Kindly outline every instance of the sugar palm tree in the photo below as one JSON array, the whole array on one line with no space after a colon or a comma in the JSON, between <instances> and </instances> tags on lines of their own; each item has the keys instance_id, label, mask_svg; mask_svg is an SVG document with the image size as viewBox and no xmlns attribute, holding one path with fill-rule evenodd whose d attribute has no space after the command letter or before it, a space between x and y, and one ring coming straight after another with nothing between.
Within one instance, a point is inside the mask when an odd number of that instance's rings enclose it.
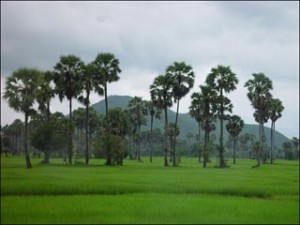
<instances>
[{"instance_id":1,"label":"sugar palm tree","mask_svg":"<svg viewBox=\"0 0 300 225\"><path fill-rule=\"evenodd\" d=\"M148 113L148 111L147 102L145 101L140 97L135 96L134 98L130 100L128 104L129 110L129 114L131 118L131 120L137 128L137 136L138 134L137 141L138 145L137 152L137 158L140 162L141 161L140 152L140 148L141 130L141 126L146 123L146 116Z\"/></svg>"},{"instance_id":2,"label":"sugar palm tree","mask_svg":"<svg viewBox=\"0 0 300 225\"><path fill-rule=\"evenodd\" d=\"M50 113L50 103L51 99L55 96L55 92L54 88L51 87L51 82L53 79L53 72L49 71L47 71L42 74L42 78L39 86L37 92L37 100L39 104L39 109L44 115L45 113L48 123L49 123L51 111Z\"/></svg>"},{"instance_id":3,"label":"sugar palm tree","mask_svg":"<svg viewBox=\"0 0 300 225\"><path fill-rule=\"evenodd\" d=\"M192 67L184 62L174 62L174 64L167 67L166 71L167 75L171 77L172 81L172 89L174 100L177 104L177 107L175 121L175 127L177 127L179 109L179 105L180 99L186 95L193 88L194 82L194 73ZM173 152L173 166L176 166L176 136L174 137Z\"/></svg>"},{"instance_id":4,"label":"sugar palm tree","mask_svg":"<svg viewBox=\"0 0 300 225\"><path fill-rule=\"evenodd\" d=\"M262 73L252 73L253 79L248 80L245 84L244 86L248 88L248 93L247 95L251 103L251 104L255 110L254 116L258 122L259 124L259 137L260 141L259 142L260 144L257 153L257 165L255 166L259 167L261 163L262 156L263 136L263 123L265 122L267 113L268 105L268 103L272 96L269 91L273 89L272 82L272 81Z\"/></svg>"},{"instance_id":5,"label":"sugar palm tree","mask_svg":"<svg viewBox=\"0 0 300 225\"><path fill-rule=\"evenodd\" d=\"M106 112L106 116L107 118L109 113L108 106L108 100L107 96L108 90L107 84L113 82L115 82L119 80L119 76L117 75L122 71L119 67L119 60L115 58L114 54L108 53L99 53L93 63L95 65L96 69L96 74L97 78L95 78L101 82L96 85L96 91L101 85L104 89L105 103ZM111 165L112 163L110 156L110 154L107 154L106 165ZM105 132L109 132L109 127L106 123L105 128ZM107 152L109 151L107 148Z\"/></svg>"},{"instance_id":6,"label":"sugar palm tree","mask_svg":"<svg viewBox=\"0 0 300 225\"><path fill-rule=\"evenodd\" d=\"M200 147L201 145L201 124L203 117L203 107L202 96L200 92L194 92L191 96L191 104L189 108L189 112L191 116L195 119L198 124L198 148L199 146L198 153L198 158L199 164L201 161Z\"/></svg>"},{"instance_id":7,"label":"sugar palm tree","mask_svg":"<svg viewBox=\"0 0 300 225\"><path fill-rule=\"evenodd\" d=\"M244 122L239 116L235 115L234 115L230 117L229 118L227 125L226 123L226 128L229 133L233 138L233 164L237 163L236 162L236 145L238 137L238 136L242 130L244 126Z\"/></svg>"},{"instance_id":8,"label":"sugar palm tree","mask_svg":"<svg viewBox=\"0 0 300 225\"><path fill-rule=\"evenodd\" d=\"M151 100L158 109L164 110L165 119L164 134L164 149L165 153L164 158L164 166L168 166L167 156L168 148L167 135L168 115L168 108L172 106L173 105L172 98L173 97L171 89L172 87L172 81L170 76L166 75L160 75L155 78L153 83L150 87Z\"/></svg>"},{"instance_id":9,"label":"sugar palm tree","mask_svg":"<svg viewBox=\"0 0 300 225\"><path fill-rule=\"evenodd\" d=\"M104 87L105 102L106 112L106 116L108 116L108 102L107 95L108 91L107 84L113 82L115 82L119 80L119 76L117 75L122 71L119 67L119 61L113 54L109 53L99 53L93 63L96 67L96 73L97 79L101 81L102 86Z\"/></svg>"},{"instance_id":10,"label":"sugar palm tree","mask_svg":"<svg viewBox=\"0 0 300 225\"><path fill-rule=\"evenodd\" d=\"M229 99L224 98L224 94L232 91L236 89L236 85L238 82L238 80L235 73L232 72L229 66L228 67L220 65L219 64L216 68L212 68L210 73L208 75L206 81L206 83L218 93L218 98L217 102L218 106L218 114L220 121L220 129L219 150L219 158L220 156L219 167L222 167L220 168L226 167L224 157L224 153L223 132L223 120L226 119L224 113L225 109L224 106L228 100Z\"/></svg>"},{"instance_id":11,"label":"sugar palm tree","mask_svg":"<svg viewBox=\"0 0 300 225\"><path fill-rule=\"evenodd\" d=\"M23 112L25 116L25 122L24 145L24 149L26 164L26 168L31 168L32 166L30 160L28 149L27 137L28 131L28 119L35 111L33 107L36 99L37 90L40 82L42 72L36 69L21 68L16 71L14 71L12 75L6 79L6 84L5 91L3 96L8 102L9 106L18 112Z\"/></svg>"},{"instance_id":12,"label":"sugar palm tree","mask_svg":"<svg viewBox=\"0 0 300 225\"><path fill-rule=\"evenodd\" d=\"M204 85L200 85L201 94L200 98L203 106L202 127L204 128L205 134L204 150L203 159L204 157L203 163L203 167L206 167L207 161L208 163L209 137L209 133L216 128L215 127L213 123L214 119L215 121L216 113L216 103L217 93L207 85L203 86Z\"/></svg>"},{"instance_id":13,"label":"sugar palm tree","mask_svg":"<svg viewBox=\"0 0 300 225\"><path fill-rule=\"evenodd\" d=\"M84 70L80 77L79 76L79 81L81 85L81 93L79 97L78 98L79 101L85 105L85 122L86 138L85 145L86 143L85 154L85 164L89 164L89 114L90 96L91 92L95 90L99 95L103 95L103 89L101 85L98 83L101 83L101 80L97 79L96 72L96 68L95 64L91 63L84 66Z\"/></svg>"},{"instance_id":14,"label":"sugar palm tree","mask_svg":"<svg viewBox=\"0 0 300 225\"><path fill-rule=\"evenodd\" d=\"M284 108L281 101L278 99L274 99L272 98L269 103L269 116L271 120L271 141L270 158L270 164L274 163L273 162L273 151L275 128L275 122L280 118L282 114L281 114L284 109Z\"/></svg>"},{"instance_id":15,"label":"sugar palm tree","mask_svg":"<svg viewBox=\"0 0 300 225\"><path fill-rule=\"evenodd\" d=\"M78 96L81 90L80 83L80 76L83 72L83 63L79 57L72 55L65 56L61 56L59 61L54 67L54 71L53 80L56 86L56 91L61 102L65 96L69 102L69 121L72 122L72 99ZM68 152L68 156L69 164L72 164L73 148L72 137L72 133L69 138Z\"/></svg>"},{"instance_id":16,"label":"sugar palm tree","mask_svg":"<svg viewBox=\"0 0 300 225\"><path fill-rule=\"evenodd\" d=\"M154 116L156 117L154 118L160 119L161 113L161 109L157 108L153 102L154 101L148 101L147 103L148 111L150 115L150 136L151 140L150 149L150 162L152 162L152 156L153 146L152 144L153 140L151 139L153 139L152 135L153 137L153 124Z\"/></svg>"}]
</instances>

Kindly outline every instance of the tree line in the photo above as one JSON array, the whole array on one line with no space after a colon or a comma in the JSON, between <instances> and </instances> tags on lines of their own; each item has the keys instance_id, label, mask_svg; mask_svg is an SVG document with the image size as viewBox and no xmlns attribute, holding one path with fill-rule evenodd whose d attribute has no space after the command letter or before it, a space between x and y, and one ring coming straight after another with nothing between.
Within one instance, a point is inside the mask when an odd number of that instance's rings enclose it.
<instances>
[{"instance_id":1,"label":"tree line","mask_svg":"<svg viewBox=\"0 0 300 225\"><path fill-rule=\"evenodd\" d=\"M177 140L180 130L178 123L178 115L181 99L188 94L193 87L195 75L192 66L182 62L175 62L167 67L164 73L157 76L149 88L151 100L146 101L136 95L129 103L127 111L119 108L109 109L108 96L108 85L119 80L121 71L118 60L112 53L99 53L91 63L85 63L78 57L73 55L61 56L51 71L42 71L37 69L21 68L13 72L7 79L3 97L14 110L24 113L24 132L23 145L25 156L26 168L32 168L28 148L28 127L29 117L34 125L30 140L31 145L45 153L44 163L49 163L50 152L54 149L63 149L65 161L71 164L74 157L74 139L79 143L80 132L85 129L85 164L89 164L91 154L92 136L96 137L94 148L99 150L106 159L106 165L121 164L131 149L130 157L141 161L140 149L142 137L141 126L146 123L146 116L150 114L150 133L148 138L150 145L150 162L152 161L153 137L153 120L160 117L164 112L164 130L161 141L164 147L164 166L168 166L168 154L173 166L177 166L180 162L180 157L176 153ZM227 167L224 155L224 121L226 121L226 128L232 137L234 145L234 164L236 144L239 134L245 124L239 115L232 115L233 104L226 95L235 90L238 83L237 75L233 72L229 66L217 65L206 77L205 84L199 86L199 91L191 94L190 114L196 121L198 125L198 151L199 163L203 157L203 168L207 165L209 154L213 148L210 139L210 132L216 129L215 123L218 118L220 122L220 133L218 146L218 166L222 168ZM269 119L272 121L271 148L267 154L273 164L273 149L275 122L279 119L284 108L280 100L274 98L270 92L272 88L272 81L262 73L254 73L244 86L248 89L248 97L254 110L253 116L259 124L259 141L254 146L258 167L262 163L264 151L264 125ZM93 91L105 98L105 116L97 117L96 113L90 106L90 95ZM69 102L69 113L68 118L59 112L51 113L50 107L51 99L58 96L61 102L65 97ZM174 103L177 107L175 120L172 124L168 119L168 110ZM72 99L76 99L85 106L85 110L77 111L72 110ZM201 130L204 130L204 146L201 142ZM38 108L34 107L37 102Z\"/></svg>"}]
</instances>

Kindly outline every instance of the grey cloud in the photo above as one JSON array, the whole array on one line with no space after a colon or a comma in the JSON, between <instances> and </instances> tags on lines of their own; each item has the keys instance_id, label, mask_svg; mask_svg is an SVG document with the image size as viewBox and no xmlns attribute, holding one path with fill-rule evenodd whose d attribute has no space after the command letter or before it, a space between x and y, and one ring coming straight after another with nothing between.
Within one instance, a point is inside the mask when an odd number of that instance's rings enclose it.
<instances>
[{"instance_id":1,"label":"grey cloud","mask_svg":"<svg viewBox=\"0 0 300 225\"><path fill-rule=\"evenodd\" d=\"M78 55L86 62L93 60L99 52L112 52L119 59L122 72L120 81L111 87L112 94L122 94L128 92L139 94L149 98L147 89L155 76L164 72L166 67L176 61L184 61L193 66L197 77L196 88L203 81L211 67L219 64L230 65L241 81L248 80L253 72L263 72L273 80L274 85L286 81L295 90L299 90L299 16L299 2L293 2L121 2L1 2L1 79L10 75L12 71L22 66L51 70L61 55L70 54ZM286 111L288 117L296 117L295 113L286 102L285 94L280 92L287 106ZM181 111L187 111L189 98L187 96L181 106ZM237 91L244 102L248 101L241 86ZM241 112L245 118L250 116L245 112Z\"/></svg>"}]
</instances>

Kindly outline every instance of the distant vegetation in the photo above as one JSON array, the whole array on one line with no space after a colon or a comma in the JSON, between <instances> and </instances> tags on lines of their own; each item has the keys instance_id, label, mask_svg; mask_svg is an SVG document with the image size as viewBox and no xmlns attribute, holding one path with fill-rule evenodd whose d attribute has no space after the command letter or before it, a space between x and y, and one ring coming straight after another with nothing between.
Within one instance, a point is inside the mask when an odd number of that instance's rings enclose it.
<instances>
[{"instance_id":1,"label":"distant vegetation","mask_svg":"<svg viewBox=\"0 0 300 225\"><path fill-rule=\"evenodd\" d=\"M1 127L1 153L9 154L19 154L23 151L25 156L26 168L31 168L30 154L38 157L43 153L43 163L50 164L50 157L60 157L70 165L84 157L84 164L89 164L90 159L94 157L106 159L105 165L121 165L126 157L140 161L147 155L152 163L152 155L164 157L164 166L173 165L174 167L180 165L182 156L195 156L205 167L212 157L217 157L218 167L223 168L228 168L228 158L233 156L233 163L238 158L255 158L257 162L256 167L264 163L272 164L275 158L299 159L299 140L297 136L289 140L281 134L275 131L275 123L281 116L284 107L279 99L273 98L271 92L273 88L272 82L264 73L253 73L251 78L244 84L248 91L247 95L253 108L253 115L259 126L244 125L243 119L236 115L231 114L233 107L231 100L225 95L235 90L238 83L238 77L229 66L218 65L212 68L206 79L204 84L200 84L198 92L192 94L189 114L179 114L180 102L190 91L194 85L195 74L191 65L181 62L175 62L169 66L149 84L149 91L152 101L146 101L138 96L123 98L109 97L108 86L113 82L119 82L121 71L119 60L112 53L99 53L92 62L85 63L78 56L72 55L61 56L51 71L43 71L36 69L20 68L15 71L7 78L3 97L8 103L11 108L24 114L25 121L15 120L12 124ZM61 101L65 98L69 101L69 112L68 119L60 113L51 111L51 99L57 95ZM99 103L91 107L90 95L93 91L104 98L105 104ZM72 99L77 99L85 106L76 110L72 109ZM265 125L271 119L271 132ZM176 105L176 113L169 110L172 105ZM120 106L116 108L111 106Z\"/></svg>"}]
</instances>

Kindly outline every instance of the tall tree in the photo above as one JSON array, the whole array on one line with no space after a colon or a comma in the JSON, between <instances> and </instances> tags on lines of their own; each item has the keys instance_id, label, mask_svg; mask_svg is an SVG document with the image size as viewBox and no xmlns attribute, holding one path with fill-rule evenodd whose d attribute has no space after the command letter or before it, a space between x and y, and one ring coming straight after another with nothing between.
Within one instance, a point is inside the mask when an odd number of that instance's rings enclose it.
<instances>
[{"instance_id":1,"label":"tall tree","mask_svg":"<svg viewBox=\"0 0 300 225\"><path fill-rule=\"evenodd\" d=\"M153 142L152 144L153 140L153 125L154 115L155 117L155 118L159 119L161 115L161 109L157 108L153 102L154 101L149 101L147 102L148 110L148 111L150 115L150 137L151 141L150 146L150 155L149 153L150 162L152 162Z\"/></svg>"},{"instance_id":2,"label":"tall tree","mask_svg":"<svg viewBox=\"0 0 300 225\"><path fill-rule=\"evenodd\" d=\"M119 80L119 76L117 75L122 71L119 67L119 60L115 58L114 54L108 53L99 53L93 63L96 67L96 73L104 88L105 101L106 111L106 116L108 116L108 101L107 96L108 90L107 85L108 83L115 82Z\"/></svg>"},{"instance_id":3,"label":"tall tree","mask_svg":"<svg viewBox=\"0 0 300 225\"><path fill-rule=\"evenodd\" d=\"M84 70L79 79L79 81L81 84L81 94L78 98L79 101L85 105L85 126L86 134L85 146L86 144L85 153L85 164L89 164L89 155L90 157L89 148L89 114L90 96L91 92L96 91L99 95L103 95L103 89L101 85L101 81L96 75L96 68L95 64L91 63L84 66Z\"/></svg>"},{"instance_id":4,"label":"tall tree","mask_svg":"<svg viewBox=\"0 0 300 225\"><path fill-rule=\"evenodd\" d=\"M200 85L201 94L200 98L203 106L203 116L202 127L204 128L205 134L204 150L203 157L204 158L203 163L203 167L205 168L208 161L209 145L209 135L211 131L215 129L213 122L215 120L216 114L216 101L217 95L215 91L208 86L204 86Z\"/></svg>"},{"instance_id":5,"label":"tall tree","mask_svg":"<svg viewBox=\"0 0 300 225\"><path fill-rule=\"evenodd\" d=\"M72 99L78 96L81 90L79 80L80 76L83 72L83 63L79 57L72 55L66 56L61 56L59 61L54 67L54 74L53 79L56 86L56 91L58 95L61 102L65 96L69 102L69 121L72 122ZM68 156L69 164L72 164L73 151L72 134L67 138L69 139L68 150Z\"/></svg>"},{"instance_id":6,"label":"tall tree","mask_svg":"<svg viewBox=\"0 0 300 225\"><path fill-rule=\"evenodd\" d=\"M177 127L178 120L179 106L180 99L184 97L193 87L194 83L194 73L192 67L184 62L174 62L174 64L167 67L166 72L168 76L170 76L173 82L172 90L173 94L174 100L177 104L177 107L175 121L175 127ZM174 137L173 152L173 166L176 166L176 136Z\"/></svg>"},{"instance_id":7,"label":"tall tree","mask_svg":"<svg viewBox=\"0 0 300 225\"><path fill-rule=\"evenodd\" d=\"M270 158L270 164L274 163L273 162L273 149L274 143L275 126L275 122L280 118L282 114L281 114L284 109L284 108L281 101L279 99L275 99L271 98L269 104L269 116L271 120L271 141Z\"/></svg>"},{"instance_id":8,"label":"tall tree","mask_svg":"<svg viewBox=\"0 0 300 225\"><path fill-rule=\"evenodd\" d=\"M40 84L37 91L37 102L39 103L39 107L38 107L41 112L41 113L45 114L48 122L49 122L50 118L50 113L51 115L50 108L50 103L51 99L55 96L55 91L53 87L51 87L51 82L53 79L53 72L49 71L47 71L43 73L42 72L42 76Z\"/></svg>"},{"instance_id":9,"label":"tall tree","mask_svg":"<svg viewBox=\"0 0 300 225\"><path fill-rule=\"evenodd\" d=\"M37 90L40 82L41 76L41 71L35 69L21 68L16 71L14 71L12 75L6 79L6 84L5 91L3 96L8 102L9 106L18 112L23 112L25 116L24 150L26 163L26 168L30 168L32 167L28 150L27 136L28 132L28 119L35 111L33 107L34 103L35 103Z\"/></svg>"},{"instance_id":10,"label":"tall tree","mask_svg":"<svg viewBox=\"0 0 300 225\"><path fill-rule=\"evenodd\" d=\"M203 107L202 96L200 92L194 92L191 96L191 104L189 108L189 112L192 117L197 121L198 125L198 149L198 158L199 164L201 161L201 156L200 152L201 144L201 124L203 117Z\"/></svg>"},{"instance_id":11,"label":"tall tree","mask_svg":"<svg viewBox=\"0 0 300 225\"><path fill-rule=\"evenodd\" d=\"M218 65L216 68L212 68L210 73L208 75L206 81L206 83L218 93L218 97L217 101L218 107L218 115L220 122L220 128L219 149L219 156L220 160L219 163L219 167L223 168L226 167L224 156L223 130L223 120L227 118L225 117L224 113L225 109L224 105L228 103L229 99L224 96L225 93L228 93L236 89L236 85L238 82L238 80L235 73L232 72L229 66L225 67L227 66Z\"/></svg>"},{"instance_id":12,"label":"tall tree","mask_svg":"<svg viewBox=\"0 0 300 225\"><path fill-rule=\"evenodd\" d=\"M141 130L141 126L146 123L146 115L148 114L148 110L147 101L142 100L142 98L140 97L135 96L134 98L130 100L128 104L130 117L131 117L131 120L137 128L137 158L140 162L141 161L140 152L140 148Z\"/></svg>"},{"instance_id":13,"label":"tall tree","mask_svg":"<svg viewBox=\"0 0 300 225\"><path fill-rule=\"evenodd\" d=\"M108 108L108 100L107 96L108 90L107 84L113 82L118 81L119 79L118 73L122 72L121 71L119 67L119 60L115 58L114 54L108 53L99 53L96 57L95 61L93 63L96 67L96 74L100 81L101 79L101 83L104 88L105 101L106 113L106 117L107 117L109 113ZM107 154L106 165L110 165L112 164L110 156L110 154ZM106 124L106 132L109 132L109 128Z\"/></svg>"},{"instance_id":14,"label":"tall tree","mask_svg":"<svg viewBox=\"0 0 300 225\"><path fill-rule=\"evenodd\" d=\"M268 105L269 98L270 100L272 96L269 91L273 89L272 82L269 78L262 73L252 73L253 79L249 79L245 84L244 86L248 88L248 92L247 95L251 103L251 104L255 110L254 116L259 123L259 139L260 139L257 154L257 168L261 165L263 145L263 123L265 122L267 113Z\"/></svg>"},{"instance_id":15,"label":"tall tree","mask_svg":"<svg viewBox=\"0 0 300 225\"><path fill-rule=\"evenodd\" d=\"M239 133L241 132L244 126L244 122L239 116L235 115L234 115L230 117L227 124L226 123L226 128L227 130L233 138L233 164L237 163L236 162L236 146L238 138Z\"/></svg>"},{"instance_id":16,"label":"tall tree","mask_svg":"<svg viewBox=\"0 0 300 225\"><path fill-rule=\"evenodd\" d=\"M173 105L172 98L173 97L171 89L172 87L172 81L170 76L168 75L160 75L155 78L153 83L150 87L150 90L151 98L153 102L156 107L162 110L164 110L165 119L164 134L164 166L168 166L167 156L168 148L167 134L168 118L168 111L167 113L168 108L172 106Z\"/></svg>"}]
</instances>

